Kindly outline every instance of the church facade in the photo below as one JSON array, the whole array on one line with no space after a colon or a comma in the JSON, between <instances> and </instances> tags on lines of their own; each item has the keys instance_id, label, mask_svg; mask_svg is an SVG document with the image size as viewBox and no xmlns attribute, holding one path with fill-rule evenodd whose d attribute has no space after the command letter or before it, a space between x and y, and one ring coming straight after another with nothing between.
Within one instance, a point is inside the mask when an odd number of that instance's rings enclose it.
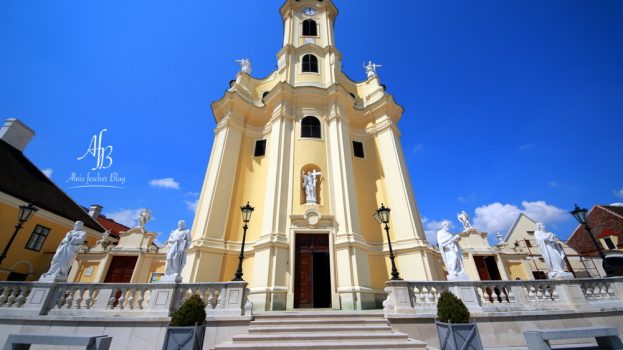
<instances>
[{"instance_id":1,"label":"church facade","mask_svg":"<svg viewBox=\"0 0 623 350\"><path fill-rule=\"evenodd\" d=\"M382 204L391 208L390 235L401 277L410 280L445 280L445 275L438 254L426 240L403 154L398 126L403 110L383 88L371 62L366 68L368 79L360 82L353 81L341 71L342 56L336 46L333 29L338 12L330 0L287 0L280 10L284 24L283 48L277 53L277 69L265 79L252 78L249 61L241 61L241 70L223 97L211 105L217 123L213 146L192 230L192 244L183 274L184 282L230 281L235 274L243 238L241 206L248 202L255 208L246 235L243 270L256 310L277 310L297 308L361 309L378 307L386 294L384 290L390 268L388 243L383 228L372 216Z\"/></svg>"}]
</instances>

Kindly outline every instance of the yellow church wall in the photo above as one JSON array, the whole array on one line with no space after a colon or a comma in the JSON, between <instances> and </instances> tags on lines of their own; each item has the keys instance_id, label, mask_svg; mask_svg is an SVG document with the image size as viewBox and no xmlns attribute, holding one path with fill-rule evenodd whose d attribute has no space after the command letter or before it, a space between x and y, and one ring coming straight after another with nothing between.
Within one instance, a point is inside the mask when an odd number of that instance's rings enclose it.
<instances>
[{"instance_id":1,"label":"yellow church wall","mask_svg":"<svg viewBox=\"0 0 623 350\"><path fill-rule=\"evenodd\" d=\"M508 271L509 277L510 280L514 280L518 279L522 280L526 280L530 279L526 273L526 269L524 263L520 260L506 260L505 265Z\"/></svg>"},{"instance_id":2,"label":"yellow church wall","mask_svg":"<svg viewBox=\"0 0 623 350\"><path fill-rule=\"evenodd\" d=\"M374 137L373 139L374 151L375 160L374 158L375 169L378 175L375 184L376 193L375 195L377 206L376 210L382 204L391 209L392 208L392 204L387 194L387 190L386 186L392 186L392 184L387 184L386 178L383 171L380 159L380 155L383 151L378 138ZM390 220L389 225L390 229L389 231L392 242L396 242L395 225L392 224L392 212L390 212ZM381 237L384 242L386 239L386 235L383 228L380 229L382 230ZM373 218L376 225L380 227L381 225Z\"/></svg>"},{"instance_id":3,"label":"yellow church wall","mask_svg":"<svg viewBox=\"0 0 623 350\"><path fill-rule=\"evenodd\" d=\"M221 269L220 280L222 282L231 281L234 277L237 270L238 265L239 261L239 256L232 254L227 254L223 256L223 261ZM254 256L250 255L248 256L245 254L242 267L243 269L243 279L250 281L253 274L254 260Z\"/></svg>"},{"instance_id":4,"label":"yellow church wall","mask_svg":"<svg viewBox=\"0 0 623 350\"><path fill-rule=\"evenodd\" d=\"M51 220L46 217L54 214L46 213L41 209L27 221L18 233L9 250L6 257L0 266L0 280L6 280L11 271L28 274L26 281L37 280L41 273L48 271L52 257L61 241L65 237L66 233L73 229L73 222L67 222L67 224L60 224L61 220ZM19 211L19 207L0 201L0 230L5 233L0 236L0 249L4 249L14 231ZM50 230L40 251L30 250L25 248L37 224ZM92 234L88 234L87 241L89 245L94 244L96 239Z\"/></svg>"},{"instance_id":5,"label":"yellow church wall","mask_svg":"<svg viewBox=\"0 0 623 350\"><path fill-rule=\"evenodd\" d=\"M362 142L364 149L364 158L354 157L351 143L351 156L353 160L353 171L355 179L355 184L360 221L361 233L367 241L374 242L384 242L384 237L381 225L376 221L372 215L380 206L383 191L380 187L380 182L379 165L377 161L378 157L375 143L372 138L363 139L353 138L352 141Z\"/></svg>"},{"instance_id":6,"label":"yellow church wall","mask_svg":"<svg viewBox=\"0 0 623 350\"><path fill-rule=\"evenodd\" d=\"M388 256L384 255L374 255L370 254L368 258L369 268L371 279L371 287L375 289L383 289L385 286L385 282L389 279L390 265L391 264Z\"/></svg>"},{"instance_id":7,"label":"yellow church wall","mask_svg":"<svg viewBox=\"0 0 623 350\"><path fill-rule=\"evenodd\" d=\"M322 139L314 139L300 138L300 120L295 127L296 138L295 136L294 151L293 182L293 205L292 212L296 215L301 215L310 207L304 204L305 200L301 177L303 169L306 165L313 164L317 166L322 173L319 184L320 188L319 200L319 204L313 207L320 211L321 215L326 215L330 214L329 183L327 179L328 170L326 152L327 154L326 135L327 129L320 116L316 116L321 122L322 127L321 131Z\"/></svg>"},{"instance_id":8,"label":"yellow church wall","mask_svg":"<svg viewBox=\"0 0 623 350\"><path fill-rule=\"evenodd\" d=\"M226 227L225 240L241 242L243 234L242 228L243 224L240 207L249 202L255 209L252 215L247 234L247 241L252 241L258 239L261 234L265 195L265 186L268 168L268 151L270 147L273 147L268 140L267 144L266 155L262 157L253 157L255 144L256 140L264 139L260 136L256 137L245 135L242 141L236 176L236 185L233 192L231 205L229 211L229 219Z\"/></svg>"},{"instance_id":9,"label":"yellow church wall","mask_svg":"<svg viewBox=\"0 0 623 350\"><path fill-rule=\"evenodd\" d=\"M90 261L86 262L81 262L79 270L76 276L75 282L82 283L90 283L99 282L95 280L102 261Z\"/></svg>"}]
</instances>

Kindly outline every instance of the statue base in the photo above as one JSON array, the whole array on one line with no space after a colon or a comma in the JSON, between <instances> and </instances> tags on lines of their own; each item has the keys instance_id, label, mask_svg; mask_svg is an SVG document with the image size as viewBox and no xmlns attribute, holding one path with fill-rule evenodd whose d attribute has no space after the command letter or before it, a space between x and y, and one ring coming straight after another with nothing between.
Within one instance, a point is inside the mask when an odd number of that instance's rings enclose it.
<instances>
[{"instance_id":1,"label":"statue base","mask_svg":"<svg viewBox=\"0 0 623 350\"><path fill-rule=\"evenodd\" d=\"M455 275L448 275L447 278L448 281L470 281L469 277L464 273L463 274Z\"/></svg>"},{"instance_id":2,"label":"statue base","mask_svg":"<svg viewBox=\"0 0 623 350\"><path fill-rule=\"evenodd\" d=\"M568 272L549 272L548 274L548 278L551 279L563 280L564 279L573 279L574 277L572 273Z\"/></svg>"},{"instance_id":3,"label":"statue base","mask_svg":"<svg viewBox=\"0 0 623 350\"><path fill-rule=\"evenodd\" d=\"M40 282L47 283L51 283L66 282L67 279L57 275L51 274L43 274L38 281Z\"/></svg>"},{"instance_id":4,"label":"statue base","mask_svg":"<svg viewBox=\"0 0 623 350\"><path fill-rule=\"evenodd\" d=\"M182 281L182 277L178 275L163 275L158 282L161 283L181 283Z\"/></svg>"}]
</instances>

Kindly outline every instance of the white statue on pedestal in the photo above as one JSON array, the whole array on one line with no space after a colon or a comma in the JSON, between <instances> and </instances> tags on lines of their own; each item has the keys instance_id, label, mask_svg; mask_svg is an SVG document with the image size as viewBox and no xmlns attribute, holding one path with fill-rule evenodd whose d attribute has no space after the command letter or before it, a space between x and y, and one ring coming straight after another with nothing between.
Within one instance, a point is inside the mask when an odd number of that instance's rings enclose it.
<instances>
[{"instance_id":1,"label":"white statue on pedestal","mask_svg":"<svg viewBox=\"0 0 623 350\"><path fill-rule=\"evenodd\" d=\"M316 204L317 202L316 195L317 177L321 175L321 172L316 172L315 169L305 174L305 172L302 173L303 181L302 187L305 189L306 203L309 204Z\"/></svg>"},{"instance_id":2,"label":"white statue on pedestal","mask_svg":"<svg viewBox=\"0 0 623 350\"><path fill-rule=\"evenodd\" d=\"M166 258L165 271L165 275L161 279L162 282L182 282L181 273L186 261L187 251L190 245L191 238L190 234L190 230L186 229L184 220L179 220L177 229L171 232L168 241L168 250Z\"/></svg>"},{"instance_id":3,"label":"white statue on pedestal","mask_svg":"<svg viewBox=\"0 0 623 350\"><path fill-rule=\"evenodd\" d=\"M144 228L146 224L151 218L151 213L148 209L144 208L140 211L138 221L139 228L140 227L144 232Z\"/></svg>"},{"instance_id":4,"label":"white statue on pedestal","mask_svg":"<svg viewBox=\"0 0 623 350\"><path fill-rule=\"evenodd\" d=\"M83 221L76 221L73 230L69 231L61 242L52 259L50 269L40 277L39 281L50 282L63 282L67 280L69 270L73 262L81 247L86 239L86 233L83 229Z\"/></svg>"},{"instance_id":5,"label":"white statue on pedestal","mask_svg":"<svg viewBox=\"0 0 623 350\"><path fill-rule=\"evenodd\" d=\"M565 254L561 245L557 237L553 233L546 231L544 223L537 223L534 235L537 244L541 252L543 258L549 270L548 275L549 278L568 278L573 277L571 273L565 271L564 266L564 262Z\"/></svg>"},{"instance_id":6,"label":"white statue on pedestal","mask_svg":"<svg viewBox=\"0 0 623 350\"><path fill-rule=\"evenodd\" d=\"M236 60L240 65L240 71L249 74L251 74L252 70L251 65L251 60L246 58L242 58L244 59Z\"/></svg>"},{"instance_id":7,"label":"white statue on pedestal","mask_svg":"<svg viewBox=\"0 0 623 350\"><path fill-rule=\"evenodd\" d=\"M382 67L382 65L379 65L375 64L371 61L369 61L368 64L365 64L365 61L363 66L364 68L368 79L372 77L376 76L376 68L378 67Z\"/></svg>"},{"instance_id":8,"label":"white statue on pedestal","mask_svg":"<svg viewBox=\"0 0 623 350\"><path fill-rule=\"evenodd\" d=\"M463 259L463 253L461 248L458 243L460 236L458 235L452 235L449 231L449 221L444 221L441 228L437 233L437 239L441 255L448 273L448 280L466 280L467 278L464 272Z\"/></svg>"},{"instance_id":9,"label":"white statue on pedestal","mask_svg":"<svg viewBox=\"0 0 623 350\"><path fill-rule=\"evenodd\" d=\"M457 216L458 220L463 224L464 230L465 231L466 231L472 228L472 226L470 222L470 217L464 210L457 214Z\"/></svg>"}]
</instances>

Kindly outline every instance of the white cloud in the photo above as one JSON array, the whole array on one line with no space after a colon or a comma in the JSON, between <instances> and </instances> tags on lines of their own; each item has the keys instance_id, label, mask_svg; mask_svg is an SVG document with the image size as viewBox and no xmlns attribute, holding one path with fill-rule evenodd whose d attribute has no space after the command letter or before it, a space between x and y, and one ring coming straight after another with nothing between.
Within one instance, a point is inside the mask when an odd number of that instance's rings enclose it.
<instances>
[{"instance_id":1,"label":"white cloud","mask_svg":"<svg viewBox=\"0 0 623 350\"><path fill-rule=\"evenodd\" d=\"M138 225L138 220L139 214L142 208L137 209L122 209L106 214L107 217L112 219L126 226L130 227L134 227Z\"/></svg>"},{"instance_id":2,"label":"white cloud","mask_svg":"<svg viewBox=\"0 0 623 350\"><path fill-rule=\"evenodd\" d=\"M188 209L193 211L196 212L199 200L198 198L197 200L193 201L185 201L186 204Z\"/></svg>"},{"instance_id":3,"label":"white cloud","mask_svg":"<svg viewBox=\"0 0 623 350\"><path fill-rule=\"evenodd\" d=\"M176 190L180 189L180 184L177 182L172 178L163 178L161 179L155 179L150 181L149 184L154 187L158 187L172 189L176 189Z\"/></svg>"},{"instance_id":4,"label":"white cloud","mask_svg":"<svg viewBox=\"0 0 623 350\"><path fill-rule=\"evenodd\" d=\"M558 183L555 181L550 181L549 184L550 187L554 188L558 187Z\"/></svg>"},{"instance_id":5,"label":"white cloud","mask_svg":"<svg viewBox=\"0 0 623 350\"><path fill-rule=\"evenodd\" d=\"M537 222L542 222L546 224L554 224L563 222L569 219L569 214L564 210L548 204L543 201L536 201L532 202L524 201L521 204L523 209L511 204L503 204L498 202L482 206L475 209L474 226L479 230L490 233L507 232L521 212Z\"/></svg>"},{"instance_id":6,"label":"white cloud","mask_svg":"<svg viewBox=\"0 0 623 350\"><path fill-rule=\"evenodd\" d=\"M623 203L618 202L610 204L610 206L612 206L623 207Z\"/></svg>"},{"instance_id":7,"label":"white cloud","mask_svg":"<svg viewBox=\"0 0 623 350\"><path fill-rule=\"evenodd\" d=\"M524 144L518 147L518 150L523 151L531 148L534 147L534 144L530 143L526 143L528 144Z\"/></svg>"},{"instance_id":8,"label":"white cloud","mask_svg":"<svg viewBox=\"0 0 623 350\"><path fill-rule=\"evenodd\" d=\"M48 168L41 170L44 174L46 177L51 178L53 173L53 169L49 168Z\"/></svg>"},{"instance_id":9,"label":"white cloud","mask_svg":"<svg viewBox=\"0 0 623 350\"><path fill-rule=\"evenodd\" d=\"M195 192L190 191L185 193L187 194L185 195L192 196L199 196L200 194L199 192Z\"/></svg>"},{"instance_id":10,"label":"white cloud","mask_svg":"<svg viewBox=\"0 0 623 350\"><path fill-rule=\"evenodd\" d=\"M618 190L614 190L614 194L618 197L623 198L623 188L622 188Z\"/></svg>"},{"instance_id":11,"label":"white cloud","mask_svg":"<svg viewBox=\"0 0 623 350\"><path fill-rule=\"evenodd\" d=\"M449 222L449 229L451 230L455 227L453 222L449 220L445 219L437 221L438 220L432 220L432 221L425 217L422 217L422 222L424 226L425 230L425 235L428 242L434 245L437 244L437 231L440 230L444 222Z\"/></svg>"}]
</instances>

